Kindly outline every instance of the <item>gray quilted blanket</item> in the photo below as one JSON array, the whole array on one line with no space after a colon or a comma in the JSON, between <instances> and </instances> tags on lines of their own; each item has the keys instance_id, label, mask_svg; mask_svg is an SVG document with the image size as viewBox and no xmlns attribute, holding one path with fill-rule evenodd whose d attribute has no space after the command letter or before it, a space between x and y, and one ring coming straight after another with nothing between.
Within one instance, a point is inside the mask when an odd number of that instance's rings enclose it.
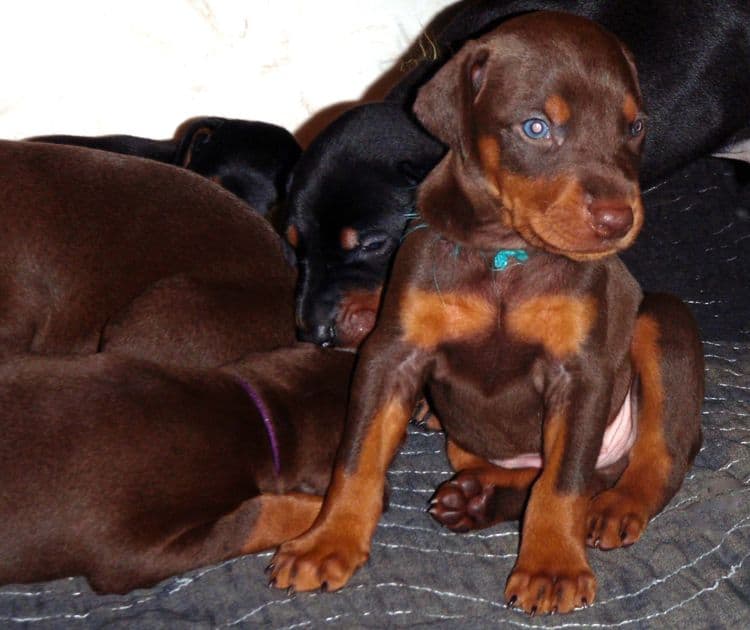
<instances>
[{"instance_id":1,"label":"gray quilted blanket","mask_svg":"<svg viewBox=\"0 0 750 630\"><path fill-rule=\"evenodd\" d=\"M370 561L340 593L290 595L267 588L263 570L271 554L240 558L169 579L152 589L121 596L96 596L82 578L0 588L0 628L210 628L247 627L290 628L431 626L449 628L518 627L727 628L750 627L750 288L750 196L739 188L731 165L713 159L694 165L644 194L650 216L640 241L625 258L645 288L672 291L690 303L700 321L705 342L707 393L703 412L704 445L679 494L652 522L642 540L629 549L589 554L599 581L598 599L592 607L564 617L531 618L505 608L501 602L504 581L514 562L518 540L518 524L510 523L464 536L440 528L424 511L432 491L451 474L444 458L442 435L413 429L390 471L391 503L377 530Z\"/></svg>"}]
</instances>

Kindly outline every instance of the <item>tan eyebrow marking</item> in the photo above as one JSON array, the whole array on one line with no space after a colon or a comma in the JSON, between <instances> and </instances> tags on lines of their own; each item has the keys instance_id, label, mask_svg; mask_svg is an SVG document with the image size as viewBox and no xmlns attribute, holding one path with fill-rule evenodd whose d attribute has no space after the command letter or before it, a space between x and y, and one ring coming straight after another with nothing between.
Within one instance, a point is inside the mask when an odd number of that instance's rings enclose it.
<instances>
[{"instance_id":1,"label":"tan eyebrow marking","mask_svg":"<svg viewBox=\"0 0 750 630\"><path fill-rule=\"evenodd\" d=\"M570 107L567 102L561 95L553 94L546 99L544 107L545 112L551 121L556 125L564 125L569 121L571 114Z\"/></svg>"},{"instance_id":2,"label":"tan eyebrow marking","mask_svg":"<svg viewBox=\"0 0 750 630\"><path fill-rule=\"evenodd\" d=\"M355 248L359 243L359 236L358 231L351 227L345 227L341 229L340 238L340 242L342 249L349 251Z\"/></svg>"},{"instance_id":3,"label":"tan eyebrow marking","mask_svg":"<svg viewBox=\"0 0 750 630\"><path fill-rule=\"evenodd\" d=\"M623 113L627 122L630 123L634 122L638 114L639 109L637 104L635 100L631 95L627 95L624 100L623 107Z\"/></svg>"},{"instance_id":4,"label":"tan eyebrow marking","mask_svg":"<svg viewBox=\"0 0 750 630\"><path fill-rule=\"evenodd\" d=\"M294 248L298 247L299 241L299 234L297 229L295 225L290 225L286 231L286 238L290 245Z\"/></svg>"}]
</instances>

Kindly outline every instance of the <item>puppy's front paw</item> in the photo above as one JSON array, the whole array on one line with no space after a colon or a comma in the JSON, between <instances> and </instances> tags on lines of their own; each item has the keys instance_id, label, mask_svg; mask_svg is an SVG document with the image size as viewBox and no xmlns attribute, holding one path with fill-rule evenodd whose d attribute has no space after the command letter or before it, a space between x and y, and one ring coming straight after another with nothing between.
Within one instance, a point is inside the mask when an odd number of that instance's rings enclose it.
<instances>
[{"instance_id":1,"label":"puppy's front paw","mask_svg":"<svg viewBox=\"0 0 750 630\"><path fill-rule=\"evenodd\" d=\"M553 613L566 613L576 608L588 606L594 601L596 590L596 580L589 566L585 563L579 566L552 566L532 568L517 564L508 579L505 590L505 602L510 607L518 607L531 615Z\"/></svg>"},{"instance_id":2,"label":"puppy's front paw","mask_svg":"<svg viewBox=\"0 0 750 630\"><path fill-rule=\"evenodd\" d=\"M271 563L271 575L270 584L278 588L305 591L320 589L334 591L343 587L349 580L355 571L367 561L369 554L367 546L363 546L354 536L311 530L305 535L282 544L276 553Z\"/></svg>"},{"instance_id":3,"label":"puppy's front paw","mask_svg":"<svg viewBox=\"0 0 750 630\"><path fill-rule=\"evenodd\" d=\"M615 487L600 494L592 499L588 513L587 542L589 546L607 550L630 545L637 541L645 529L649 519L648 509L644 502Z\"/></svg>"}]
</instances>

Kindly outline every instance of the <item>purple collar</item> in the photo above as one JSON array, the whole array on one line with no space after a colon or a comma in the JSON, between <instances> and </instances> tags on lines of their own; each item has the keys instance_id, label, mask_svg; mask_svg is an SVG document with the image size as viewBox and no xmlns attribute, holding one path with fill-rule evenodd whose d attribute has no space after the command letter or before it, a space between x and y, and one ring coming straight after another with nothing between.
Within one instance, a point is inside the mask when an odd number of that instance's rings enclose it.
<instances>
[{"instance_id":1,"label":"purple collar","mask_svg":"<svg viewBox=\"0 0 750 630\"><path fill-rule=\"evenodd\" d=\"M279 446L276 434L269 409L254 388L248 383L240 379L239 384L254 403L261 416L266 429L270 444L273 459L274 469L277 475L280 473L280 453Z\"/></svg>"}]
</instances>

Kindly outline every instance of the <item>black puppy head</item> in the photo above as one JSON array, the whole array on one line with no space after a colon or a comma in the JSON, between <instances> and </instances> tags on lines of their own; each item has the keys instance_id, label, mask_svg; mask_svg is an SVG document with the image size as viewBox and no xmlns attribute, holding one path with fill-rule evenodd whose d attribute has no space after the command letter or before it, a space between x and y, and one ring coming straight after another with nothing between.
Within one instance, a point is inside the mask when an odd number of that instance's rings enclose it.
<instances>
[{"instance_id":1,"label":"black puppy head","mask_svg":"<svg viewBox=\"0 0 750 630\"><path fill-rule=\"evenodd\" d=\"M304 199L292 189L289 205L294 206L286 232L287 241L294 247L299 270L296 308L298 332L301 339L324 345L356 347L374 326L381 288L400 237L405 220L397 212L408 212L408 200L399 199L397 194L389 195L370 173L364 179L359 173L359 186L350 180L340 180L335 175L321 186L320 196L313 200ZM390 207L395 211L391 215L382 210Z\"/></svg>"},{"instance_id":2,"label":"black puppy head","mask_svg":"<svg viewBox=\"0 0 750 630\"><path fill-rule=\"evenodd\" d=\"M214 181L245 201L262 215L267 216L283 200L289 175L301 152L299 145L287 130L275 125L259 122L218 118L198 118L185 122L176 132L175 139L178 143L176 163Z\"/></svg>"},{"instance_id":3,"label":"black puppy head","mask_svg":"<svg viewBox=\"0 0 750 630\"><path fill-rule=\"evenodd\" d=\"M287 204L286 236L296 253L299 270L296 305L298 332L301 339L320 344L352 348L358 346L374 325L382 287L406 223L413 212L417 185L444 152L442 146L431 138L396 104L378 103L358 107L343 115L321 133L303 154L293 172Z\"/></svg>"},{"instance_id":4,"label":"black puppy head","mask_svg":"<svg viewBox=\"0 0 750 630\"><path fill-rule=\"evenodd\" d=\"M606 256L632 244L644 218L637 175L645 125L636 73L630 54L614 36L587 19L560 13L532 13L511 19L478 40L470 41L420 90L413 110L424 126L450 147L447 155L421 185L418 206L426 221L456 240L489 249L501 247L518 235L532 245L579 260Z\"/></svg>"}]
</instances>

